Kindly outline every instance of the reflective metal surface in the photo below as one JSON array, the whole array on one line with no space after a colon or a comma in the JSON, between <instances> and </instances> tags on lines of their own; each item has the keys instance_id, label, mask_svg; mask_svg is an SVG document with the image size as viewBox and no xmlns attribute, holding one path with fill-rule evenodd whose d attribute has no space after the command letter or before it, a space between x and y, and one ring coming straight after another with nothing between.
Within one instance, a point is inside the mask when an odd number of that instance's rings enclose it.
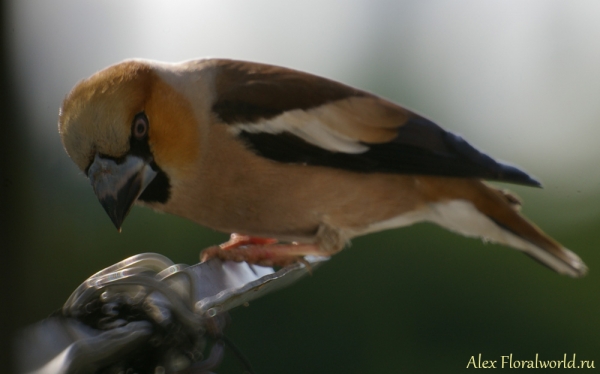
<instances>
[{"instance_id":1,"label":"reflective metal surface","mask_svg":"<svg viewBox=\"0 0 600 374\"><path fill-rule=\"evenodd\" d=\"M306 257L309 267L299 262L276 271L272 268L231 262L225 262L215 259L192 266L174 264L166 257L153 253L145 253L128 258L93 275L79 286L56 315L24 331L18 342L18 354L22 373L54 374L79 373L173 373L191 369L196 373L210 372L220 363L223 353L222 331L227 321L225 312L280 288L286 287L314 269L328 258Z\"/></svg>"}]
</instances>

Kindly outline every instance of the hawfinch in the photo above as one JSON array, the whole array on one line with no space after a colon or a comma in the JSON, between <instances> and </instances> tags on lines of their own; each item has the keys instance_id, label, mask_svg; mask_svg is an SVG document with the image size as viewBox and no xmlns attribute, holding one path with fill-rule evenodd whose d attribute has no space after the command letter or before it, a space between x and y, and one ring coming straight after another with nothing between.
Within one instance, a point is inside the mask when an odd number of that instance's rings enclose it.
<instances>
[{"instance_id":1,"label":"hawfinch","mask_svg":"<svg viewBox=\"0 0 600 374\"><path fill-rule=\"evenodd\" d=\"M538 187L541 183L520 169L498 161L479 151L458 135L448 132L429 120L402 107L367 92L303 72L258 63L221 59L204 59L172 64L145 60L128 60L107 68L78 83L64 101L59 117L59 130L66 152L88 177L99 200L118 230L134 203L183 217L210 228L237 235L220 247L211 247L204 257L218 257L270 265L286 264L308 254L331 255L341 250L353 237L424 221L433 222L452 231L515 247L557 272L577 277L586 273L586 265L577 257L519 214L520 201L512 195L483 183L483 179Z\"/></svg>"}]
</instances>

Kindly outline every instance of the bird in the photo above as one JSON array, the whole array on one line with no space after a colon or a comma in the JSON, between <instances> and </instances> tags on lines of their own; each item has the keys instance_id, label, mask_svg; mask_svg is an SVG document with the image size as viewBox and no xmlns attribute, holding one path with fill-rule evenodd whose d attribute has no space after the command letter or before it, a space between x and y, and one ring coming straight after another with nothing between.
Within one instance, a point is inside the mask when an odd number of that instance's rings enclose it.
<instances>
[{"instance_id":1,"label":"bird","mask_svg":"<svg viewBox=\"0 0 600 374\"><path fill-rule=\"evenodd\" d=\"M583 276L588 269L579 257L549 236L518 212L522 203L516 196L487 182L491 180L541 188L539 181L521 169L486 155L459 135L446 130L425 117L374 94L326 78L293 69L261 63L228 59L208 58L172 63L141 59L130 59L114 64L77 83L64 100L59 112L58 129L65 151L88 178L99 201L118 230L134 204L179 216L211 229L231 234L230 241L203 251L202 259L216 258L282 267L307 255L331 256L342 250L354 237L428 221L456 233L509 246L526 254L556 272L573 277Z\"/></svg>"}]
</instances>

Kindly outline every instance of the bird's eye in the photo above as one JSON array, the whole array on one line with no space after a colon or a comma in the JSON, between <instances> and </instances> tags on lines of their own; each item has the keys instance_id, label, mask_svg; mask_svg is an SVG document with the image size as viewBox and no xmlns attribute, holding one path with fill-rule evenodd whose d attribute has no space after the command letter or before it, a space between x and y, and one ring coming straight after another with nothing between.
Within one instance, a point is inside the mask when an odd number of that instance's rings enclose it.
<instances>
[{"instance_id":1,"label":"bird's eye","mask_svg":"<svg viewBox=\"0 0 600 374\"><path fill-rule=\"evenodd\" d=\"M148 132L149 126L148 119L143 111L135 116L132 126L132 133L136 139L142 139L146 137Z\"/></svg>"}]
</instances>

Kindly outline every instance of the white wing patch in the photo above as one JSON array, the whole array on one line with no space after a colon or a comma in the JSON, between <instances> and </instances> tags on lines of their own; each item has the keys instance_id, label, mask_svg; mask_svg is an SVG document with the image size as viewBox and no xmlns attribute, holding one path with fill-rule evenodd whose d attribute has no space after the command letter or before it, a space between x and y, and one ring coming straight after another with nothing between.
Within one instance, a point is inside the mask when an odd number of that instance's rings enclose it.
<instances>
[{"instance_id":1,"label":"white wing patch","mask_svg":"<svg viewBox=\"0 0 600 374\"><path fill-rule=\"evenodd\" d=\"M315 145L332 152L339 152L355 154L366 152L370 148L347 136L339 133L320 120L319 117L302 110L292 110L271 119L256 123L248 124L241 124L229 125L230 131L235 135L239 135L241 132L279 134L287 132L299 137L309 143Z\"/></svg>"}]
</instances>

